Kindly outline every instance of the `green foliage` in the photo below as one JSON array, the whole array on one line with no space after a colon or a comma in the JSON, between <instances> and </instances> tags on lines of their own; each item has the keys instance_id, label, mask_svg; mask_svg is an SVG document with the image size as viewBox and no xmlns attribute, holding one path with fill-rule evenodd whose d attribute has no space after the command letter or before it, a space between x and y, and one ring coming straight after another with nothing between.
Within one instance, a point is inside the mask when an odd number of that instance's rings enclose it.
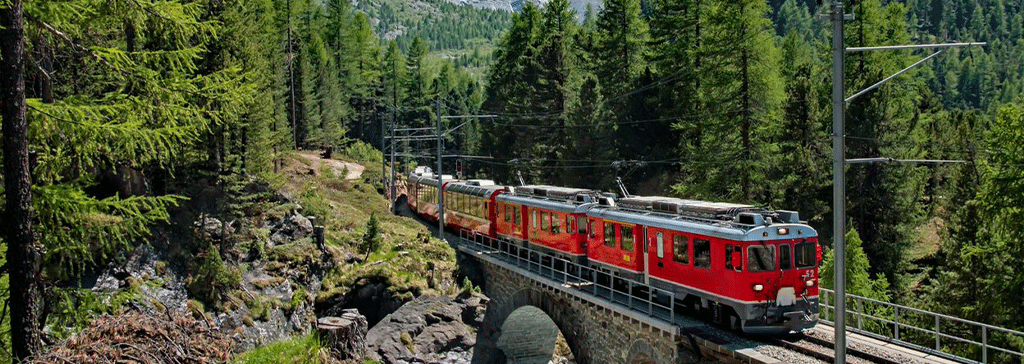
<instances>
[{"instance_id":1,"label":"green foliage","mask_svg":"<svg viewBox=\"0 0 1024 364\"><path fill-rule=\"evenodd\" d=\"M862 241L856 229L850 229L846 235L845 249L846 253L845 271L846 281L846 293L888 302L888 282L884 279L872 279L869 274L870 266L868 258L863 249ZM834 288L834 276L830 273L835 271L834 250L830 250L825 253L819 271L821 272L820 281L821 286L830 289Z\"/></svg>"},{"instance_id":2,"label":"green foliage","mask_svg":"<svg viewBox=\"0 0 1024 364\"><path fill-rule=\"evenodd\" d=\"M189 269L190 275L187 281L189 293L194 297L213 305L219 305L223 300L226 293L236 288L240 284L241 275L237 268L225 265L217 246L210 244L205 251L197 254L196 258L190 265Z\"/></svg>"},{"instance_id":3,"label":"green foliage","mask_svg":"<svg viewBox=\"0 0 1024 364\"><path fill-rule=\"evenodd\" d=\"M370 254L379 250L382 244L381 228L375 214L371 214L369 219L366 224L366 230L362 237L361 243L359 247L360 251L366 254L366 258L363 260L367 260Z\"/></svg>"},{"instance_id":4,"label":"green foliage","mask_svg":"<svg viewBox=\"0 0 1024 364\"><path fill-rule=\"evenodd\" d=\"M325 356L321 356L321 352L324 348L314 332L305 336L279 341L269 345L256 348L241 354L237 359L235 363L254 364L315 363L329 363Z\"/></svg>"},{"instance_id":5,"label":"green foliage","mask_svg":"<svg viewBox=\"0 0 1024 364\"><path fill-rule=\"evenodd\" d=\"M342 153L344 156L356 161L368 164L376 163L382 160L382 153L368 144L360 141L358 141L345 148L345 149Z\"/></svg>"},{"instance_id":6,"label":"green foliage","mask_svg":"<svg viewBox=\"0 0 1024 364\"><path fill-rule=\"evenodd\" d=\"M54 309L54 314L50 315L47 323L52 329L53 335L60 339L65 339L87 327L94 318L103 315L115 315L130 302L139 299L139 288L134 279L129 279L129 288L110 293L101 293L82 288L54 288L51 292L51 304Z\"/></svg>"},{"instance_id":7,"label":"green foliage","mask_svg":"<svg viewBox=\"0 0 1024 364\"><path fill-rule=\"evenodd\" d=\"M481 288L478 286L474 286L467 276L466 278L464 278L460 292L460 295L464 295L467 296L477 294L481 294Z\"/></svg>"}]
</instances>

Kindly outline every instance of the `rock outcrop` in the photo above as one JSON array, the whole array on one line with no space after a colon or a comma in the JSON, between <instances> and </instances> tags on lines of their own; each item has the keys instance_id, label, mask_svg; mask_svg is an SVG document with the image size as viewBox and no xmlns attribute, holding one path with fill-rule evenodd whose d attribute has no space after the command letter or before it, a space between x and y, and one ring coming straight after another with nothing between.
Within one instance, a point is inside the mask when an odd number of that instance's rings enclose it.
<instances>
[{"instance_id":1,"label":"rock outcrop","mask_svg":"<svg viewBox=\"0 0 1024 364\"><path fill-rule=\"evenodd\" d=\"M448 297L420 297L404 305L396 311L385 317L367 333L366 340L369 356L387 363L414 363L457 362L469 357L471 348L475 345L475 332L481 322L488 300L480 295L453 299Z\"/></svg>"}]
</instances>

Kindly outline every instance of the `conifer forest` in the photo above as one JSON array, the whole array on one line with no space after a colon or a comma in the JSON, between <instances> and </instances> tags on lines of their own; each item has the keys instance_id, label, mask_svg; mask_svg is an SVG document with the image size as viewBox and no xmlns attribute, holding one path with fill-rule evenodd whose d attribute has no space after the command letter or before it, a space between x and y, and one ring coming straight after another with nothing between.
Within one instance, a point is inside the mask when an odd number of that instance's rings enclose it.
<instances>
[{"instance_id":1,"label":"conifer forest","mask_svg":"<svg viewBox=\"0 0 1024 364\"><path fill-rule=\"evenodd\" d=\"M232 245L175 238L195 231L190 223L174 228L183 216L263 217L297 152L330 150L365 165L369 191L386 193L381 162L393 151L398 175L422 165L436 167L437 141L404 139L390 148L391 129L434 128L440 116L487 115L491 117L444 119L444 172L506 184L531 183L616 191L617 177L633 193L743 203L795 211L820 233L826 256L821 276L831 280L831 240L836 233L849 236L848 292L1016 330L1024 330L1024 121L1024 3L1018 0L847 0L846 47L986 41L985 47L952 48L846 105L846 158L885 158L890 162L847 165L847 232L832 231L832 179L831 22L820 17L830 3L808 0L608 0L577 15L568 0L528 1L517 11L482 9L448 1L344 0L0 0L0 114L3 120L2 251L0 357L15 362L39 356L98 317L151 299L131 289L100 299L80 283L153 240L186 241L179 252L193 311L226 312L247 268L224 268L227 261L245 261ZM846 53L845 76L847 97L930 55L934 49ZM386 241L391 216L365 213L354 223L328 219L328 240L351 241L354 259L368 262ZM296 193L307 213L335 209L307 189ZM356 284L350 273L327 271L324 284ZM330 293L308 293L318 306Z\"/></svg>"}]
</instances>

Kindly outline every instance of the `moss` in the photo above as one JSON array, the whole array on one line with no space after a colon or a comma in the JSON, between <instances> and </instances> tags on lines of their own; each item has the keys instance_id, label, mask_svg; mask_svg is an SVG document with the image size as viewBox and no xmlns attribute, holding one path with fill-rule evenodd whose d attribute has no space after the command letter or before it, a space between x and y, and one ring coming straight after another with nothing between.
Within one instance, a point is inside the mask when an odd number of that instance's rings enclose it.
<instances>
[{"instance_id":1,"label":"moss","mask_svg":"<svg viewBox=\"0 0 1024 364\"><path fill-rule=\"evenodd\" d=\"M415 344L411 336L408 332L403 331L400 335L400 339L403 344L410 352L416 352Z\"/></svg>"},{"instance_id":2,"label":"moss","mask_svg":"<svg viewBox=\"0 0 1024 364\"><path fill-rule=\"evenodd\" d=\"M285 263L291 266L306 265L312 264L319 260L320 256L320 252L313 242L311 238L303 238L292 243L275 246L268 253L268 260Z\"/></svg>"},{"instance_id":3,"label":"moss","mask_svg":"<svg viewBox=\"0 0 1024 364\"><path fill-rule=\"evenodd\" d=\"M156 274L161 275L166 275L168 272L167 262L161 261L157 261L155 264L154 271L155 269Z\"/></svg>"},{"instance_id":4,"label":"moss","mask_svg":"<svg viewBox=\"0 0 1024 364\"><path fill-rule=\"evenodd\" d=\"M270 287L274 287L279 285L287 279L280 277L271 277L269 278L261 278L253 279L251 282L255 287L262 290Z\"/></svg>"}]
</instances>

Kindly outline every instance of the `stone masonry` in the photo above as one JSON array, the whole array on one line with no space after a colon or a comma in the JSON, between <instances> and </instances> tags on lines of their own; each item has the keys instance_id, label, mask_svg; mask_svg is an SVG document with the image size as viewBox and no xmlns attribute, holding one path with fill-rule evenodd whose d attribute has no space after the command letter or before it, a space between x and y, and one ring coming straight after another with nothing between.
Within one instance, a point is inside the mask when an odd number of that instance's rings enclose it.
<instances>
[{"instance_id":1,"label":"stone masonry","mask_svg":"<svg viewBox=\"0 0 1024 364\"><path fill-rule=\"evenodd\" d=\"M483 324L477 334L473 363L547 363L551 356L558 331L564 336L577 362L582 364L599 363L675 363L690 359L688 349L682 346L679 330L671 325L652 322L637 314L546 280L538 279L503 262L484 256L478 256L479 267L483 277L484 293L492 299L487 309Z\"/></svg>"}]
</instances>

